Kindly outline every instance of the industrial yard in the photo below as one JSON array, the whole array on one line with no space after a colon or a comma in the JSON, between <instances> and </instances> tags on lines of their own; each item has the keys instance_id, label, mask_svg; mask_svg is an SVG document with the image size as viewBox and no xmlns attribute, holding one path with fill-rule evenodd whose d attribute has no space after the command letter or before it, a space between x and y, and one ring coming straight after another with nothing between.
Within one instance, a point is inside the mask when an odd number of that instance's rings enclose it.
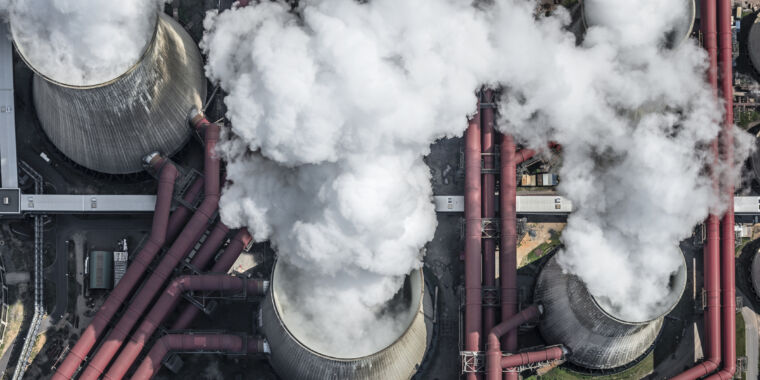
<instances>
[{"instance_id":1,"label":"industrial yard","mask_svg":"<svg viewBox=\"0 0 760 380\"><path fill-rule=\"evenodd\" d=\"M0 8L0 379L502 380L760 379L760 10L760 1L690 0L473 1L440 0L274 1L131 0L111 6L98 1L6 0Z\"/></svg>"}]
</instances>

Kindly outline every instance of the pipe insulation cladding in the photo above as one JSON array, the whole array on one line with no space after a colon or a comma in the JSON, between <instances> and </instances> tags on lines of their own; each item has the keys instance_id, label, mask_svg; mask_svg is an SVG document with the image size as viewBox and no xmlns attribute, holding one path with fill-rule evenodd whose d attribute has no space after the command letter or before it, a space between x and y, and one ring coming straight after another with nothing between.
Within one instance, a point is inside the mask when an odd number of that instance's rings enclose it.
<instances>
[{"instance_id":1,"label":"pipe insulation cladding","mask_svg":"<svg viewBox=\"0 0 760 380\"><path fill-rule=\"evenodd\" d=\"M585 285L577 276L564 272L554 255L545 265L540 274L536 284L534 301L544 307L544 313L539 325L540 332L548 344L562 344L573 353L567 358L571 363L584 368L598 370L611 370L619 368L637 360L649 351L657 338L663 325L664 317L673 309L680 299L685 288L687 278L685 260L679 271L671 276L669 295L665 296L658 310L652 310L645 320L632 321L626 320L608 303L594 298L588 291Z\"/></svg>"},{"instance_id":2,"label":"pipe insulation cladding","mask_svg":"<svg viewBox=\"0 0 760 380\"><path fill-rule=\"evenodd\" d=\"M304 325L294 322L291 303L294 295L289 294L288 282L297 281L293 266L279 259L274 268L267 297L261 304L260 317L261 331L269 342L271 349L270 362L276 373L283 379L316 380L368 380L372 379L395 380L411 379L420 367L432 338L432 324L433 304L429 292L425 291L425 284L421 270L415 270L407 277L403 287L387 307L395 311L400 321L408 326L390 345L377 347L374 353L358 356L343 355L339 356L327 346L311 338L307 332L303 331Z\"/></svg>"},{"instance_id":3,"label":"pipe insulation cladding","mask_svg":"<svg viewBox=\"0 0 760 380\"><path fill-rule=\"evenodd\" d=\"M25 54L25 47L15 39L16 48L22 58L35 73L33 81L33 100L42 128L55 146L64 154L76 163L89 169L110 174L129 174L143 170L141 158L156 150L170 156L179 151L188 140L192 132L187 126L187 115L192 108L201 109L206 97L206 80L203 73L202 60L196 44L180 24L161 12L156 19L155 31L140 60L125 72L113 79L94 85L78 85L61 82L55 77L47 76L36 68L44 63L30 61Z\"/></svg>"}]
</instances>

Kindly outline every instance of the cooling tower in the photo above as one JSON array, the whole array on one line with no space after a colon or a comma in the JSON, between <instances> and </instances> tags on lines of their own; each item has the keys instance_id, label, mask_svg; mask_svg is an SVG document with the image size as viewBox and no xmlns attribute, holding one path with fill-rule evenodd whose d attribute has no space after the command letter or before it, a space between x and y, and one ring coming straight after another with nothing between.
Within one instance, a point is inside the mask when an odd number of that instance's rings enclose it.
<instances>
[{"instance_id":1,"label":"cooling tower","mask_svg":"<svg viewBox=\"0 0 760 380\"><path fill-rule=\"evenodd\" d=\"M43 129L56 147L77 164L96 171L112 174L126 174L142 171L142 157L157 150L168 156L178 151L190 137L191 131L187 125L187 116L193 107L200 109L205 98L206 84L202 69L202 59L195 43L182 26L162 13L157 18L155 31L141 58L128 71L109 81L92 86L76 86L59 82L53 77L46 76L35 68L35 62L29 62L24 56L24 46L16 44L18 52L35 74L33 81L33 101Z\"/></svg>"},{"instance_id":2,"label":"cooling tower","mask_svg":"<svg viewBox=\"0 0 760 380\"><path fill-rule=\"evenodd\" d=\"M668 45L671 48L679 45L689 37L694 26L696 15L696 7L695 0L683 0L684 6L688 8L686 12L687 17L683 18L674 24L667 37ZM597 2L582 1L583 10L582 13L583 23L587 28L595 25L599 23L598 21L602 14L597 7L605 2L597 0Z\"/></svg>"},{"instance_id":3,"label":"cooling tower","mask_svg":"<svg viewBox=\"0 0 760 380\"><path fill-rule=\"evenodd\" d=\"M584 368L596 370L614 370L633 362L645 355L653 345L662 327L664 318L678 302L686 286L686 276L685 261L680 271L671 277L671 291L665 299L665 305L644 321L627 321L611 312L612 308L597 302L577 276L564 273L554 256L547 262L537 280L534 299L544 307L544 314L539 326L540 332L548 344L563 344L573 353L567 358L571 363Z\"/></svg>"},{"instance_id":4,"label":"cooling tower","mask_svg":"<svg viewBox=\"0 0 760 380\"><path fill-rule=\"evenodd\" d=\"M751 279L752 285L756 295L760 296L760 249L755 254L752 260L751 271Z\"/></svg>"},{"instance_id":5,"label":"cooling tower","mask_svg":"<svg viewBox=\"0 0 760 380\"><path fill-rule=\"evenodd\" d=\"M750 59L754 68L756 72L760 73L760 26L757 25L760 23L760 18L759 16L751 26L748 37L748 50Z\"/></svg>"},{"instance_id":6,"label":"cooling tower","mask_svg":"<svg viewBox=\"0 0 760 380\"><path fill-rule=\"evenodd\" d=\"M319 352L312 348L317 345L299 331L300 326L282 312L289 305L280 303L285 299L282 288L287 281L297 281L297 277L290 276L285 264L277 263L274 268L269 292L261 307L260 316L261 329L269 342L271 351L270 362L276 373L283 379L314 380L368 380L372 379L393 380L408 380L417 372L432 337L432 317L426 317L426 313L432 316L433 307L431 298L425 288L422 272L418 270L412 272L407 279L402 293L406 294L405 303L409 306L402 312L401 317L408 325L404 332L391 344L385 347L378 347L375 353L359 357L338 357L328 352Z\"/></svg>"}]
</instances>

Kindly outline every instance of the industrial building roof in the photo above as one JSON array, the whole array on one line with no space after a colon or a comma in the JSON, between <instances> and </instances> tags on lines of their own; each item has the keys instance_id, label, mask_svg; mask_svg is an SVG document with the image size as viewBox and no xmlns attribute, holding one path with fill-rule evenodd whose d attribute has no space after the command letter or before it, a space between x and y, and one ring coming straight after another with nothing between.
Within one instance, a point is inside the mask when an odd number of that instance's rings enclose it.
<instances>
[{"instance_id":1,"label":"industrial building roof","mask_svg":"<svg viewBox=\"0 0 760 380\"><path fill-rule=\"evenodd\" d=\"M0 22L0 179L1 177L0 187L5 188L18 188L17 173L17 161L16 146L15 123L15 110L13 88L13 80L12 43L9 38L10 34L7 30L7 24Z\"/></svg>"},{"instance_id":2,"label":"industrial building roof","mask_svg":"<svg viewBox=\"0 0 760 380\"><path fill-rule=\"evenodd\" d=\"M107 251L91 251L89 258L89 285L90 289L111 289L113 286L113 252Z\"/></svg>"}]
</instances>

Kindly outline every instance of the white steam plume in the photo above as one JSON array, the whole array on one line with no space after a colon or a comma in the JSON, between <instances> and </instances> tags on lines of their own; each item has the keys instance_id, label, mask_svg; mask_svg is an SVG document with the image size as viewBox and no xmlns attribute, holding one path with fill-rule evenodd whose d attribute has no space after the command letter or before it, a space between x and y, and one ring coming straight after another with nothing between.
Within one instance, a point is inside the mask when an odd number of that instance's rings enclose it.
<instances>
[{"instance_id":1,"label":"white steam plume","mask_svg":"<svg viewBox=\"0 0 760 380\"><path fill-rule=\"evenodd\" d=\"M55 81L76 86L94 85L106 82L125 72L139 59L152 36L157 15L164 0L140 0L118 1L86 0L0 0L0 14L11 23L15 42L26 58L38 72Z\"/></svg>"},{"instance_id":2,"label":"white steam plume","mask_svg":"<svg viewBox=\"0 0 760 380\"><path fill-rule=\"evenodd\" d=\"M571 198L577 210L564 234L566 249L560 254L563 267L583 277L592 293L632 319L643 318L659 308L671 273L678 268L677 245L718 201L702 168L710 161L703 147L718 134L721 111L703 79L706 55L691 41L671 51L665 49L663 36L677 16L682 0L649 0L637 2L638 8L619 0L609 2L613 16L637 19L635 28L625 24L594 27L580 46L563 27L570 21L566 12L536 21L531 3L520 0L501 0L474 8L468 0L376 0L368 2L304 0L295 17L284 3L266 2L207 16L203 46L209 55L207 74L229 93L225 100L233 129L219 149L228 161L228 185L221 200L222 217L230 226L248 226L256 240L271 239L281 258L309 273L292 280L294 294L315 295L299 311L322 347L337 356L363 355L391 342L405 326L385 327L392 316L379 312L401 285L403 276L421 265L422 249L435 230L429 171L421 159L438 137L462 135L466 114L474 112L475 90L484 83L503 86L500 129L533 148L552 140L563 145L562 193Z\"/></svg>"}]
</instances>

